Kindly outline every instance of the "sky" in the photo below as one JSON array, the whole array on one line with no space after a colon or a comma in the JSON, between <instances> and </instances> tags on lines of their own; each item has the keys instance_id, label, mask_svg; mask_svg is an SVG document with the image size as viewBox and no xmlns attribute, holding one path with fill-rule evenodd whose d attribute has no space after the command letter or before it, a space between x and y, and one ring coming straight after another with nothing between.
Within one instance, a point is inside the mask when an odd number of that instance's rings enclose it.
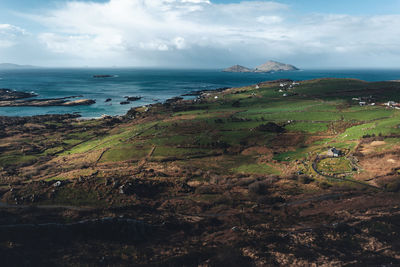
<instances>
[{"instance_id":1,"label":"sky","mask_svg":"<svg viewBox=\"0 0 400 267\"><path fill-rule=\"evenodd\" d=\"M221 68L236 64L252 67L259 65L268 60L274 60L292 64L302 68L400 68L400 0L338 0L334 1L314 0L241 1L237 0L84 0L77 1L60 0L0 0L0 63L5 62L43 66L64 67L109 67L113 66L126 67L212 68Z\"/></svg>"}]
</instances>

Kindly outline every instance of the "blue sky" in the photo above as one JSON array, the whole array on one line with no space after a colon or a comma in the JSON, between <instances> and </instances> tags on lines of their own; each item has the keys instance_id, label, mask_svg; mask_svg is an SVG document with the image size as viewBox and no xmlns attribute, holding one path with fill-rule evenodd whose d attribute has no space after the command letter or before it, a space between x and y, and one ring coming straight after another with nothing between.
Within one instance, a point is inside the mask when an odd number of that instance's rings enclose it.
<instances>
[{"instance_id":1,"label":"blue sky","mask_svg":"<svg viewBox=\"0 0 400 267\"><path fill-rule=\"evenodd\" d=\"M400 0L365 0L361 1L339 0L334 1L312 0L242 1L232 0L98 0L74 2L65 0L0 0L0 62L10 62L51 66L109 66L113 65L124 66L220 67L232 64L241 64L251 67L269 59L279 60L305 67L383 67L398 68L400 60Z\"/></svg>"},{"instance_id":2,"label":"blue sky","mask_svg":"<svg viewBox=\"0 0 400 267\"><path fill-rule=\"evenodd\" d=\"M305 12L339 13L354 14L395 14L399 12L400 5L400 1L396 0L364 0L360 1L354 0L337 0L333 1L315 0L281 0L279 2L291 5L298 10ZM64 0L1 0L0 5L2 9L7 8L13 10L27 10L37 8L45 8L64 3L67 2ZM236 3L243 2L240 0L214 0L213 3L223 4L230 3ZM107 2L107 0L91 0L94 2L102 3ZM84 2L89 2L91 1L85 0Z\"/></svg>"},{"instance_id":3,"label":"blue sky","mask_svg":"<svg viewBox=\"0 0 400 267\"><path fill-rule=\"evenodd\" d=\"M348 14L398 14L400 10L400 1L398 0L341 0L330 1L318 0L280 0L279 2L293 6L297 10L301 12L339 13ZM0 3L0 7L3 11L2 14L5 14L4 9L14 10L19 11L46 8L65 3L67 0L2 0ZM243 2L240 0L214 0L210 2L220 4ZM94 2L103 3L108 1L106 0L83 0L80 2Z\"/></svg>"}]
</instances>

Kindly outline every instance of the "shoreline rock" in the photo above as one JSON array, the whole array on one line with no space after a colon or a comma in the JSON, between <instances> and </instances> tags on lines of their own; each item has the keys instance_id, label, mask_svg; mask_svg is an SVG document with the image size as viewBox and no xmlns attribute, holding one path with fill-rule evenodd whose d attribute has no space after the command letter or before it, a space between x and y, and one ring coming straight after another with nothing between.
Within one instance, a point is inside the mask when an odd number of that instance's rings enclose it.
<instances>
[{"instance_id":1,"label":"shoreline rock","mask_svg":"<svg viewBox=\"0 0 400 267\"><path fill-rule=\"evenodd\" d=\"M140 96L126 96L123 98L126 98L126 101L137 101L143 98Z\"/></svg>"},{"instance_id":2,"label":"shoreline rock","mask_svg":"<svg viewBox=\"0 0 400 267\"><path fill-rule=\"evenodd\" d=\"M95 103L96 103L96 101L91 99L86 99L72 100L74 101L65 100L68 98L56 98L52 99L36 99L22 100L18 100L0 101L0 107L14 107L33 106L37 107L54 106L70 106L87 105L91 105Z\"/></svg>"},{"instance_id":3,"label":"shoreline rock","mask_svg":"<svg viewBox=\"0 0 400 267\"><path fill-rule=\"evenodd\" d=\"M0 101L8 101L22 99L29 98L37 96L37 94L18 91L13 90L11 89L3 88L1 89L0 90Z\"/></svg>"},{"instance_id":4,"label":"shoreline rock","mask_svg":"<svg viewBox=\"0 0 400 267\"><path fill-rule=\"evenodd\" d=\"M223 88L210 89L195 91L194 91L180 95L183 96L200 96L205 93L210 93L221 92L225 90L232 88L230 87L221 87Z\"/></svg>"}]
</instances>

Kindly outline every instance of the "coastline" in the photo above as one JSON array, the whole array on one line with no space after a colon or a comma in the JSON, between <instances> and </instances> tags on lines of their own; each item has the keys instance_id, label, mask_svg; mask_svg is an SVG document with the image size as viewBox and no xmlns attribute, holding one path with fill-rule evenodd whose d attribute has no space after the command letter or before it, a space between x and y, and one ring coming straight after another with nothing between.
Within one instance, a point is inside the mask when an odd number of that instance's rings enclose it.
<instances>
[{"instance_id":1,"label":"coastline","mask_svg":"<svg viewBox=\"0 0 400 267\"><path fill-rule=\"evenodd\" d=\"M326 77L343 78L355 78L367 81L397 80L400 75L400 70L305 70L290 72L260 73L223 73L221 69L199 70L136 69L129 68L123 69L78 69L52 69L29 71L20 70L20 71L1 72L0 88L9 88L29 92L33 91L43 98L58 98L73 95L82 95L87 98L96 100L96 104L90 107L80 107L74 108L64 107L32 107L28 108L12 107L0 108L0 114L7 116L29 116L43 114L64 114L78 111L85 118L99 118L103 114L114 116L123 115L131 108L157 103L153 99L157 96L161 102L173 97L190 94L194 91L213 90L224 87L242 87L261 82L287 78L294 80L307 80ZM125 100L124 96L131 96L140 95L144 98L130 105L120 106L120 102ZM91 76L101 73L114 75L113 79L96 79ZM112 102L105 102L107 98L112 98Z\"/></svg>"}]
</instances>

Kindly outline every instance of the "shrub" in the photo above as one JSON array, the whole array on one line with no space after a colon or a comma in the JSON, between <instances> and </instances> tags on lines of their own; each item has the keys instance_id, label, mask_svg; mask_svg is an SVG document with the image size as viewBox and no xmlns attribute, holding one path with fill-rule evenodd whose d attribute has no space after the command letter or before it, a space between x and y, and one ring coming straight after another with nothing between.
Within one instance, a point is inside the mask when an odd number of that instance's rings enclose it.
<instances>
[{"instance_id":1,"label":"shrub","mask_svg":"<svg viewBox=\"0 0 400 267\"><path fill-rule=\"evenodd\" d=\"M220 193L217 187L209 185L202 185L204 186L200 186L196 188L195 192L198 194L215 194Z\"/></svg>"},{"instance_id":2,"label":"shrub","mask_svg":"<svg viewBox=\"0 0 400 267\"><path fill-rule=\"evenodd\" d=\"M258 181L251 184L250 184L248 188L250 193L258 195L262 195L266 193L267 193L268 186L266 182L264 181Z\"/></svg>"},{"instance_id":3,"label":"shrub","mask_svg":"<svg viewBox=\"0 0 400 267\"><path fill-rule=\"evenodd\" d=\"M389 182L385 187L387 191L392 192L396 192L400 191L400 176L397 180Z\"/></svg>"},{"instance_id":4,"label":"shrub","mask_svg":"<svg viewBox=\"0 0 400 267\"><path fill-rule=\"evenodd\" d=\"M320 188L324 189L328 189L332 186L328 183L326 182L322 182L319 184Z\"/></svg>"},{"instance_id":5,"label":"shrub","mask_svg":"<svg viewBox=\"0 0 400 267\"><path fill-rule=\"evenodd\" d=\"M271 122L267 122L269 123L259 125L256 129L259 131L266 132L281 133L285 131L285 128L284 128L280 126L275 123Z\"/></svg>"},{"instance_id":6,"label":"shrub","mask_svg":"<svg viewBox=\"0 0 400 267\"><path fill-rule=\"evenodd\" d=\"M275 197L263 196L259 196L257 199L257 203L262 204L272 205L275 204L280 203L284 203L285 201L285 199L283 197L279 196Z\"/></svg>"},{"instance_id":7,"label":"shrub","mask_svg":"<svg viewBox=\"0 0 400 267\"><path fill-rule=\"evenodd\" d=\"M298 177L298 181L303 184L308 184L314 181L314 179L310 177L309 177L306 175L301 175Z\"/></svg>"}]
</instances>

